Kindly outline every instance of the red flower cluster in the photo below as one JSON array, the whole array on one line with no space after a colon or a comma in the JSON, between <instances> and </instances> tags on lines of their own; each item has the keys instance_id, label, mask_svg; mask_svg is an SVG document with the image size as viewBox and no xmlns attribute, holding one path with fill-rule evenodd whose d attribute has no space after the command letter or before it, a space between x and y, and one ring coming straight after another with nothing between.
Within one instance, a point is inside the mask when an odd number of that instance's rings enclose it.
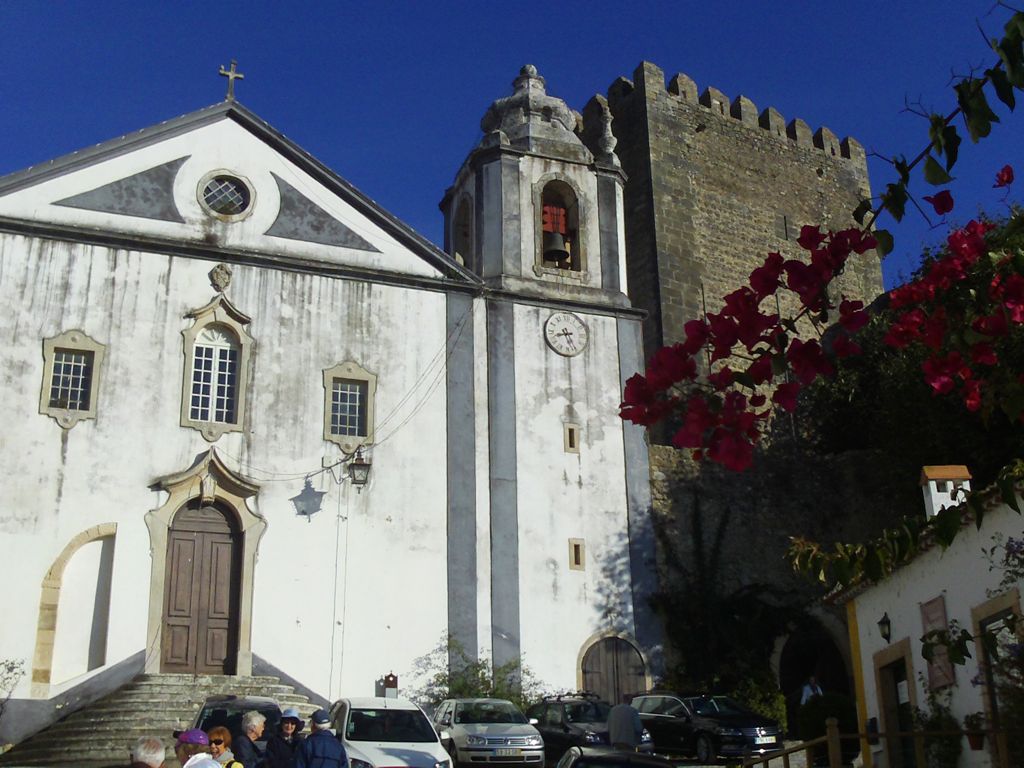
<instances>
[{"instance_id":1,"label":"red flower cluster","mask_svg":"<svg viewBox=\"0 0 1024 768\"><path fill-rule=\"evenodd\" d=\"M861 254L877 246L874 238L856 229L824 233L815 227L803 226L798 244L810 253L809 261L787 260L779 253L770 253L750 275L748 284L724 297L722 310L684 325L685 341L659 350L649 362L645 373L628 379L619 413L623 418L644 425L656 424L672 412L678 412L682 423L671 441L677 447L691 449L697 458L707 458L737 471L747 468L753 460L753 450L772 411L766 395L755 391L759 385L774 385L772 404L787 411L794 411L800 390L820 376L833 373L832 364L818 340L790 339L785 327L794 328L791 320L784 325L777 313L762 311L761 302L784 287L798 294L803 310L797 315L816 314L832 308L826 288L843 269L852 252ZM842 300L839 309L839 331L831 345L835 356L855 355L861 349L849 338L870 320L862 302ZM705 359L710 370L699 380L698 371ZM749 359L745 368L733 368L735 359ZM713 365L728 358L731 365ZM686 389L686 395L674 393L681 387Z\"/></svg>"},{"instance_id":2,"label":"red flower cluster","mask_svg":"<svg viewBox=\"0 0 1024 768\"><path fill-rule=\"evenodd\" d=\"M913 343L920 343L933 353L922 365L925 380L936 396L958 391L966 408L974 412L982 408L983 396L993 385L981 368L993 369L1000 361L993 342L1007 335L1013 325L1024 325L1024 277L1016 273L1008 256L998 261L987 291L974 286L957 301L948 301L949 292L968 278L981 259L989 257L985 236L995 225L971 221L966 227L951 232L947 239L947 254L932 263L921 278L890 292L890 307L904 310L888 330L883 342L899 350ZM1007 165L997 177L997 187L1012 182L1012 169ZM967 334L951 332L963 328L971 329Z\"/></svg>"}]
</instances>

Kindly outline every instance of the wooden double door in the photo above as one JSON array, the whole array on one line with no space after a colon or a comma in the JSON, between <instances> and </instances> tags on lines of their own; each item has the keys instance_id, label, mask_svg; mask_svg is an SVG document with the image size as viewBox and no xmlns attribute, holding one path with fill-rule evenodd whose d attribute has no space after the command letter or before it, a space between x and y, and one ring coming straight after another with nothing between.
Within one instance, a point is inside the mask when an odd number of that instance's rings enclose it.
<instances>
[{"instance_id":1,"label":"wooden double door","mask_svg":"<svg viewBox=\"0 0 1024 768\"><path fill-rule=\"evenodd\" d=\"M604 700L614 705L622 702L625 695L644 693L647 687L644 661L637 648L628 641L618 637L607 637L600 640L589 648L585 654L582 663L583 689L597 694Z\"/></svg>"},{"instance_id":2,"label":"wooden double door","mask_svg":"<svg viewBox=\"0 0 1024 768\"><path fill-rule=\"evenodd\" d=\"M241 534L234 514L218 507L193 504L185 507L176 513L169 531L166 567L161 671L171 673L212 674L235 674L238 643L241 544Z\"/></svg>"}]
</instances>

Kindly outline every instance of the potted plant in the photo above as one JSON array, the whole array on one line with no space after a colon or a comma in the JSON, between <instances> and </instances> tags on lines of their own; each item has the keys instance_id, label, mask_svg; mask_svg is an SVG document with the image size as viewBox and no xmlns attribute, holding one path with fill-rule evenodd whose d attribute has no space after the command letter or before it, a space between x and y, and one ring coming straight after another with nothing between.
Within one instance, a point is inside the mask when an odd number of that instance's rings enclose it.
<instances>
[{"instance_id":1,"label":"potted plant","mask_svg":"<svg viewBox=\"0 0 1024 768\"><path fill-rule=\"evenodd\" d=\"M983 748L984 740L985 717L983 712L973 712L964 716L963 723L969 745L972 750L980 750Z\"/></svg>"}]
</instances>

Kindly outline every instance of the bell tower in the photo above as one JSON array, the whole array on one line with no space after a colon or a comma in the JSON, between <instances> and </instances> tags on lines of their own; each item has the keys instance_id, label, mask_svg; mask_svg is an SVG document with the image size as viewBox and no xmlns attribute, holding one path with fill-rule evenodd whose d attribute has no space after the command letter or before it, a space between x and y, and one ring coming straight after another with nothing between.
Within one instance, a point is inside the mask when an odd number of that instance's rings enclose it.
<instances>
[{"instance_id":1,"label":"bell tower","mask_svg":"<svg viewBox=\"0 0 1024 768\"><path fill-rule=\"evenodd\" d=\"M614 153L615 139L611 131L611 114L602 98L593 112L595 125L589 125L584 144L583 118L560 99L547 94L544 79L531 64L523 67L513 84L513 94L495 101L481 118L482 139L467 158L440 205L445 217L445 250L488 282L490 286L519 293L605 303L625 304L623 201L624 174Z\"/></svg>"}]
</instances>

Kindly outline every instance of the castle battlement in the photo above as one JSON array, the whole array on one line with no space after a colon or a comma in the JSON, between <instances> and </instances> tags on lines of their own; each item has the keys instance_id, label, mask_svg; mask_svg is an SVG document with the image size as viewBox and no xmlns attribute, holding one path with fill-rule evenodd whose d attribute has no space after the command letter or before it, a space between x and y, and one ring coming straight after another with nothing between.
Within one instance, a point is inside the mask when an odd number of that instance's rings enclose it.
<instances>
[{"instance_id":1,"label":"castle battlement","mask_svg":"<svg viewBox=\"0 0 1024 768\"><path fill-rule=\"evenodd\" d=\"M667 84L664 71L649 62L642 62L635 71L633 80L623 77L616 79L608 89L608 101L613 107L639 90L656 98L660 94L699 106L723 119L735 120L752 129L762 130L781 140L791 142L799 147L818 149L832 157L852 160L861 164L866 163L866 154L861 144L850 136L840 140L829 127L821 126L815 131L803 120L796 117L787 123L781 113L771 106L759 112L755 103L743 94L731 99L722 91L709 85L701 92L693 79L682 73L675 74Z\"/></svg>"}]
</instances>

